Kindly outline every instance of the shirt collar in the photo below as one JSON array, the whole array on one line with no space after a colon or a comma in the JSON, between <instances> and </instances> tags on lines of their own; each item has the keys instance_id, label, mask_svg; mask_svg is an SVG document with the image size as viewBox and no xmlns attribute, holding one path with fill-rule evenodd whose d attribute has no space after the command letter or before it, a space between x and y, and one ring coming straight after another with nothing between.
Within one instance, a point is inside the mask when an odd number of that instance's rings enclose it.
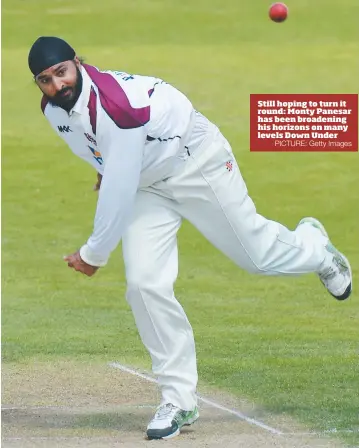
<instances>
[{"instance_id":1,"label":"shirt collar","mask_svg":"<svg viewBox=\"0 0 359 448\"><path fill-rule=\"evenodd\" d=\"M83 66L81 66L81 73L83 81L82 86L82 90L80 95L77 101L69 113L69 116L72 116L75 111L78 114L83 114L86 107L88 103L92 82L91 78L89 76Z\"/></svg>"}]
</instances>

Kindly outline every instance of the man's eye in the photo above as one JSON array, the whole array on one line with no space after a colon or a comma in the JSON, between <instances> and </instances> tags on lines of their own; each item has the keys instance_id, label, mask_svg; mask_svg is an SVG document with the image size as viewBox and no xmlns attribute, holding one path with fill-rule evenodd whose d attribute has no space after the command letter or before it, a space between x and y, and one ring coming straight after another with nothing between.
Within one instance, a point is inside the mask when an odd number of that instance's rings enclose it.
<instances>
[{"instance_id":1,"label":"man's eye","mask_svg":"<svg viewBox=\"0 0 359 448\"><path fill-rule=\"evenodd\" d=\"M43 85L44 84L48 83L48 79L44 78L45 79L41 79L40 81Z\"/></svg>"},{"instance_id":2,"label":"man's eye","mask_svg":"<svg viewBox=\"0 0 359 448\"><path fill-rule=\"evenodd\" d=\"M60 71L59 69L58 75L60 75L60 76L65 74L66 70L67 69L61 69Z\"/></svg>"}]
</instances>

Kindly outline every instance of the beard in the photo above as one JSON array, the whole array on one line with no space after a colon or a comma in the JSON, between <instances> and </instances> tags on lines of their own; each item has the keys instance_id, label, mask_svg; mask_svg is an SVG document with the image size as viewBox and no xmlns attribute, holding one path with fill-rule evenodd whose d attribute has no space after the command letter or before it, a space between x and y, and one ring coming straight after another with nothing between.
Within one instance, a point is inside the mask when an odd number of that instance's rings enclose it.
<instances>
[{"instance_id":1,"label":"beard","mask_svg":"<svg viewBox=\"0 0 359 448\"><path fill-rule=\"evenodd\" d=\"M47 96L48 100L52 105L65 109L66 111L70 111L76 103L80 95L82 90L83 80L82 75L80 70L76 66L76 84L72 87L68 87L70 86L65 87L55 95L51 97Z\"/></svg>"}]
</instances>

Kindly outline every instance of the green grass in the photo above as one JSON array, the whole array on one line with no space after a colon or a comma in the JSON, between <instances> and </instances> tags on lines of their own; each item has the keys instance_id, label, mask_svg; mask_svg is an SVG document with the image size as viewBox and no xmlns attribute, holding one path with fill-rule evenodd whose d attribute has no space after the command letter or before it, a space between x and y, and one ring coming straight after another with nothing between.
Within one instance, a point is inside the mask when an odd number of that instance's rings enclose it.
<instances>
[{"instance_id":1,"label":"green grass","mask_svg":"<svg viewBox=\"0 0 359 448\"><path fill-rule=\"evenodd\" d=\"M324 222L333 240L350 258L356 279L359 273L358 217L358 154L249 153L249 93L354 93L358 92L359 52L357 20L359 9L358 0L288 2L290 17L284 24L274 24L267 19L268 3L261 1L146 1L37 1L4 0L3 5L2 139L3 213L2 228L3 260L2 340L3 362L30 362L34 359L77 358L125 361L134 365L150 365L140 341L129 308L123 297L125 284L120 248L114 254L109 265L92 279L86 279L68 270L61 256L79 247L91 233L96 196L91 190L96 174L72 154L50 129L39 108L40 95L27 68L27 56L30 45L40 35L60 35L70 41L89 62L103 68L111 68L163 77L189 95L196 108L218 124L233 146L251 194L260 213L292 227L302 216L314 215ZM290 414L313 429L358 429L359 390L358 329L359 309L357 292L348 303L338 303L327 295L314 276L292 279L255 277L241 271L208 244L197 231L186 223L180 231L180 274L177 286L177 293L195 330L200 380L250 399L272 412ZM358 436L354 434L344 438L352 446L359 442Z\"/></svg>"}]
</instances>

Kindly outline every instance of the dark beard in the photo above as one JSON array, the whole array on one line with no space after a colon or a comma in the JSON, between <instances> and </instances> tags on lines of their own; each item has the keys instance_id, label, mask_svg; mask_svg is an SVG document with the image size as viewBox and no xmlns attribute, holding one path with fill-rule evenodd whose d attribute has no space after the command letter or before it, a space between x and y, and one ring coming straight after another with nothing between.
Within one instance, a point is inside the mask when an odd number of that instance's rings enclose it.
<instances>
[{"instance_id":1,"label":"dark beard","mask_svg":"<svg viewBox=\"0 0 359 448\"><path fill-rule=\"evenodd\" d=\"M59 92L53 97L47 97L50 103L55 106L62 108L68 112L73 108L77 101L82 91L83 80L82 75L80 70L76 67L77 78L76 79L76 83L74 87L66 87ZM63 96L62 94L68 91L72 92L67 96Z\"/></svg>"}]
</instances>

